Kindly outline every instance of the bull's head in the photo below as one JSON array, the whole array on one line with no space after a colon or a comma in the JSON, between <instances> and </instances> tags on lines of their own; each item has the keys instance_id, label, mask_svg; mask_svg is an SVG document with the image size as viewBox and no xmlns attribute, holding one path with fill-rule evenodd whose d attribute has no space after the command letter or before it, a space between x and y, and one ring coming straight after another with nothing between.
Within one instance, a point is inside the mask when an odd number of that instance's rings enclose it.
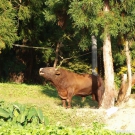
<instances>
[{"instance_id":1,"label":"bull's head","mask_svg":"<svg viewBox=\"0 0 135 135\"><path fill-rule=\"evenodd\" d=\"M57 69L53 67L48 67L44 68L40 68L39 71L39 75L42 76L47 79L50 79L56 76L56 75L60 75L60 72L59 68Z\"/></svg>"}]
</instances>

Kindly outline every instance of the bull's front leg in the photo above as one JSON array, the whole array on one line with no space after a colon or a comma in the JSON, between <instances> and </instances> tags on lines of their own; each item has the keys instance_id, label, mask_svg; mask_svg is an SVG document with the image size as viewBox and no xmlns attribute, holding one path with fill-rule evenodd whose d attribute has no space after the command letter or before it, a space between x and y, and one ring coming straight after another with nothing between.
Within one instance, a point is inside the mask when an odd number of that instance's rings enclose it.
<instances>
[{"instance_id":1,"label":"bull's front leg","mask_svg":"<svg viewBox=\"0 0 135 135\"><path fill-rule=\"evenodd\" d=\"M67 108L66 101L65 99L62 99L62 106L65 108Z\"/></svg>"},{"instance_id":2,"label":"bull's front leg","mask_svg":"<svg viewBox=\"0 0 135 135\"><path fill-rule=\"evenodd\" d=\"M66 100L68 104L68 108L71 108L71 101L73 96L73 92L74 90L73 89L69 89L68 91L67 100Z\"/></svg>"},{"instance_id":3,"label":"bull's front leg","mask_svg":"<svg viewBox=\"0 0 135 135\"><path fill-rule=\"evenodd\" d=\"M66 100L68 104L67 108L71 108L71 98L69 98Z\"/></svg>"},{"instance_id":4,"label":"bull's front leg","mask_svg":"<svg viewBox=\"0 0 135 135\"><path fill-rule=\"evenodd\" d=\"M66 90L59 89L58 92L59 95L62 101L62 106L65 108L67 108L66 102L67 96L68 94Z\"/></svg>"}]
</instances>

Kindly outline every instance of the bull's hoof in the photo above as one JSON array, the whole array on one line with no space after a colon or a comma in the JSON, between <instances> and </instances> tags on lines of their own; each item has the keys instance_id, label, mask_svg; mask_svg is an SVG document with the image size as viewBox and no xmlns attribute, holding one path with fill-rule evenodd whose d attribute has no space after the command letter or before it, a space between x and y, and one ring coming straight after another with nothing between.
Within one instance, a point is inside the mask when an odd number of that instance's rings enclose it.
<instances>
[{"instance_id":1,"label":"bull's hoof","mask_svg":"<svg viewBox=\"0 0 135 135\"><path fill-rule=\"evenodd\" d=\"M63 108L67 109L67 106L63 106Z\"/></svg>"},{"instance_id":2,"label":"bull's hoof","mask_svg":"<svg viewBox=\"0 0 135 135\"><path fill-rule=\"evenodd\" d=\"M70 106L68 106L67 109L72 109L72 107Z\"/></svg>"}]
</instances>

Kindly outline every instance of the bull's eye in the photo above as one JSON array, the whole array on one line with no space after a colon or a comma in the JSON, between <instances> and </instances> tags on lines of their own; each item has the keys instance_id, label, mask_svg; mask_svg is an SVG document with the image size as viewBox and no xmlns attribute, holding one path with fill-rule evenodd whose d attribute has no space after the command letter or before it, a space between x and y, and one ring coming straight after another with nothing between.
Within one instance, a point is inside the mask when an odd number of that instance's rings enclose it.
<instances>
[{"instance_id":1,"label":"bull's eye","mask_svg":"<svg viewBox=\"0 0 135 135\"><path fill-rule=\"evenodd\" d=\"M60 71L58 70L56 70L55 73L55 75L60 75Z\"/></svg>"}]
</instances>

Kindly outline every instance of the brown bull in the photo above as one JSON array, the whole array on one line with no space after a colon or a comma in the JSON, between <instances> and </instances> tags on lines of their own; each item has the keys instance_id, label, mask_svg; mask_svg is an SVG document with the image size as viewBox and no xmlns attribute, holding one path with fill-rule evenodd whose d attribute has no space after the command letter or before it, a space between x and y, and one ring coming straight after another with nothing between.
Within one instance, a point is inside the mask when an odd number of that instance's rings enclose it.
<instances>
[{"instance_id":1,"label":"brown bull","mask_svg":"<svg viewBox=\"0 0 135 135\"><path fill-rule=\"evenodd\" d=\"M102 96L104 92L104 84L102 78L99 76L92 75L86 74L78 74L67 70L62 68L56 69L53 67L48 67L44 68L40 68L39 72L40 76L44 77L46 79L52 83L57 90L60 97L61 97L63 105L63 107L67 107L66 104L66 100L68 104L68 108L72 107L71 106L71 100L73 96L77 95L83 97L90 95L92 95L92 99L97 101L98 103L98 107L102 106L101 105L102 100Z\"/></svg>"}]
</instances>

